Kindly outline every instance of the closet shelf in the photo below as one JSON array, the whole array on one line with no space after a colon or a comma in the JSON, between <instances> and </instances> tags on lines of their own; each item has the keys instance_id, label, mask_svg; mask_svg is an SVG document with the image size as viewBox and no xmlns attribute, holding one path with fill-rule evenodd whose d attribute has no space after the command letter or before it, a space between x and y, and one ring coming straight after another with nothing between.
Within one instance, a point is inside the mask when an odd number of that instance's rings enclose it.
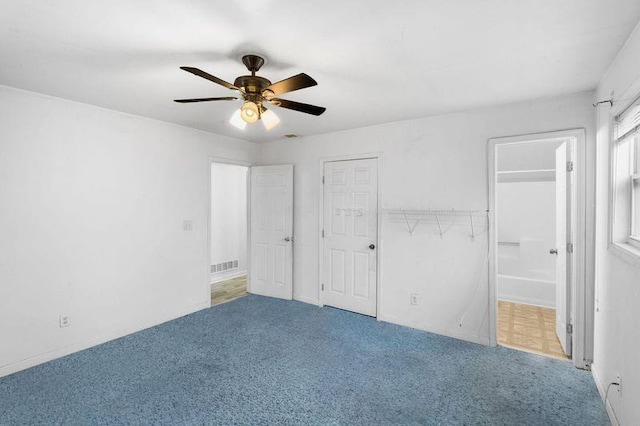
<instances>
[{"instance_id":1,"label":"closet shelf","mask_svg":"<svg viewBox=\"0 0 640 426\"><path fill-rule=\"evenodd\" d=\"M535 170L525 170L503 171L497 171L497 181L501 183L518 182L534 182L555 181L555 169L539 169Z\"/></svg>"}]
</instances>

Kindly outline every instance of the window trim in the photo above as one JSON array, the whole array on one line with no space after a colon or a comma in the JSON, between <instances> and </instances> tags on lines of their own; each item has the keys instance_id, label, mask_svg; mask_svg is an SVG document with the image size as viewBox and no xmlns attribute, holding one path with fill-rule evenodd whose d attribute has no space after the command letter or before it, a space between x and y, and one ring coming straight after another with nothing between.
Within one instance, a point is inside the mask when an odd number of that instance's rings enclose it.
<instances>
[{"instance_id":1,"label":"window trim","mask_svg":"<svg viewBox=\"0 0 640 426\"><path fill-rule=\"evenodd\" d=\"M623 226L627 227L625 240L614 241L615 230L618 229L615 223L615 216L617 207L616 190L618 183L616 179L615 173L617 169L617 150L620 142L629 137L633 137L636 150L640 144L640 131L636 128L635 135L631 132L627 133L620 138L616 138L616 132L617 118L640 99L640 80L629 91L630 95L622 98L630 98L634 100L610 112L609 121L609 188L608 251L630 264L640 267L640 237L632 235L634 223L633 183L637 173L628 176L631 186L629 193L629 208L628 206L629 220Z\"/></svg>"},{"instance_id":2,"label":"window trim","mask_svg":"<svg viewBox=\"0 0 640 426\"><path fill-rule=\"evenodd\" d=\"M636 197L640 196L640 191L636 192L640 187L640 131L637 131L633 136L633 145L631 154L631 173L629 178L630 180L630 210L630 221L629 234L627 238L629 244L639 249L640 249L640 212L636 211L636 204L640 204L636 198Z\"/></svg>"}]
</instances>

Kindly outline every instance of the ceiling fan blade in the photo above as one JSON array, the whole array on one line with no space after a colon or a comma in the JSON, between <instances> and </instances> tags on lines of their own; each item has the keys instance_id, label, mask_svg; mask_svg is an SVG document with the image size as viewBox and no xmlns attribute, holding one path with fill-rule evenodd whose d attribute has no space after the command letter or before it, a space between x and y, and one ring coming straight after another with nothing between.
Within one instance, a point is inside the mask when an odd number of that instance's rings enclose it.
<instances>
[{"instance_id":1,"label":"ceiling fan blade","mask_svg":"<svg viewBox=\"0 0 640 426\"><path fill-rule=\"evenodd\" d=\"M284 99L272 98L268 102L272 104L280 107L318 116L325 112L326 108L308 104L296 102Z\"/></svg>"},{"instance_id":2,"label":"ceiling fan blade","mask_svg":"<svg viewBox=\"0 0 640 426\"><path fill-rule=\"evenodd\" d=\"M229 89L234 90L240 90L239 88L225 81L207 73L197 68L182 66L181 69L203 78L213 82L221 85Z\"/></svg>"},{"instance_id":3,"label":"ceiling fan blade","mask_svg":"<svg viewBox=\"0 0 640 426\"><path fill-rule=\"evenodd\" d=\"M204 98L186 99L182 99L174 100L174 102L183 103L208 102L206 101L222 101L235 100L238 98L234 97L214 97L212 98Z\"/></svg>"},{"instance_id":4,"label":"ceiling fan blade","mask_svg":"<svg viewBox=\"0 0 640 426\"><path fill-rule=\"evenodd\" d=\"M278 95L313 86L317 85L317 82L312 78L306 74L302 73L297 75L296 75L272 84L266 87L263 91L271 91L274 95Z\"/></svg>"}]
</instances>

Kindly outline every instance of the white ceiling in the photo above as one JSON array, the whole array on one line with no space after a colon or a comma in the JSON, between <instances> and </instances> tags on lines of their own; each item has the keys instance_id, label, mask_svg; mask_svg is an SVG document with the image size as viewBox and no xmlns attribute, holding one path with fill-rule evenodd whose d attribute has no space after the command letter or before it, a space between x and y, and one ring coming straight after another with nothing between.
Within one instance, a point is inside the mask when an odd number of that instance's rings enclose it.
<instances>
[{"instance_id":1,"label":"white ceiling","mask_svg":"<svg viewBox=\"0 0 640 426\"><path fill-rule=\"evenodd\" d=\"M365 0L304 2L295 0L187 1L127 0L91 1L84 0L2 0L0 7L0 84L7 85L253 141L273 141L288 133L308 135L593 89L640 18L640 0L438 0L393 1ZM281 96L285 98L327 107L327 113L317 117L273 107L283 122L268 133L258 123L240 132L227 122L240 101L176 105L174 98L229 96L231 91L178 69L179 65L195 66L230 82L247 71L238 59L246 52L264 53L268 61L259 74L274 82L303 71L318 80L318 86Z\"/></svg>"}]
</instances>

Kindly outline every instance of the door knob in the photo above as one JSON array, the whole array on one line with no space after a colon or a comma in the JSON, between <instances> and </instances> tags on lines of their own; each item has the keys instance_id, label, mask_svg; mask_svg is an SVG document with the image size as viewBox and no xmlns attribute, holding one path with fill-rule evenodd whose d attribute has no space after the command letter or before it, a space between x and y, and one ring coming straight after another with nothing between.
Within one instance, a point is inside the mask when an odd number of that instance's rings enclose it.
<instances>
[{"instance_id":1,"label":"door knob","mask_svg":"<svg viewBox=\"0 0 640 426\"><path fill-rule=\"evenodd\" d=\"M375 245L374 244L370 244L369 247L369 249L373 250L375 249Z\"/></svg>"},{"instance_id":2,"label":"door knob","mask_svg":"<svg viewBox=\"0 0 640 426\"><path fill-rule=\"evenodd\" d=\"M292 241L292 237L285 237L284 240L285 242L289 242Z\"/></svg>"},{"instance_id":3,"label":"door knob","mask_svg":"<svg viewBox=\"0 0 640 426\"><path fill-rule=\"evenodd\" d=\"M550 249L549 252L551 254L557 255L558 252L557 249Z\"/></svg>"}]
</instances>

